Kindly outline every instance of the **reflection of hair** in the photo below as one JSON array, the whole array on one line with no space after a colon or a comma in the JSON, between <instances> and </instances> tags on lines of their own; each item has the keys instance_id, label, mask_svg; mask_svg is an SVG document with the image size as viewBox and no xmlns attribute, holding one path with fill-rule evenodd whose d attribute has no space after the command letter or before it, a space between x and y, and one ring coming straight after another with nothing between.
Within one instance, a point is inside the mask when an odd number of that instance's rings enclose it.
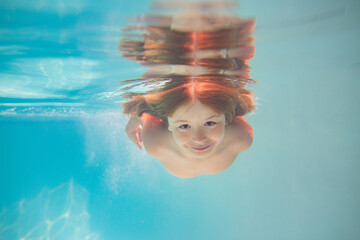
<instances>
[{"instance_id":1,"label":"reflection of hair","mask_svg":"<svg viewBox=\"0 0 360 240\"><path fill-rule=\"evenodd\" d=\"M166 122L168 117L170 117L179 106L186 103L192 102L196 99L200 101L203 104L211 108L216 112L224 114L227 122L231 122L235 116L241 116L253 110L254 108L254 104L252 98L252 93L240 86L237 86L234 81L226 80L224 78L208 77L203 76L201 77L190 77L186 78L182 77L173 78L157 91L146 95L137 95L129 97L129 102L123 104L125 114L135 114L138 116L146 112L162 119Z\"/></svg>"},{"instance_id":2,"label":"reflection of hair","mask_svg":"<svg viewBox=\"0 0 360 240\"><path fill-rule=\"evenodd\" d=\"M135 40L132 38L124 38L119 45L119 49L124 57L142 64L182 64L193 65L195 60L197 65L210 67L231 69L247 68L247 60L252 57L240 56L229 58L210 58L194 59L192 56L195 50L218 49L229 49L239 47L251 47L253 39L250 35L253 30L255 20L242 20L241 24L230 29L224 29L213 32L182 32L171 29L167 27L150 26L142 27L137 27L146 31L141 40ZM133 28L128 29L133 31Z\"/></svg>"},{"instance_id":3,"label":"reflection of hair","mask_svg":"<svg viewBox=\"0 0 360 240\"><path fill-rule=\"evenodd\" d=\"M132 85L122 89L126 90L141 86L150 87L150 91L133 93L127 92L122 95L129 101L123 104L124 113L138 115L147 112L166 121L180 105L197 100L211 108L216 112L224 114L227 122L231 122L235 116L241 116L253 110L254 106L251 92L245 89L245 84L255 82L249 78L249 71L248 60L254 56L253 39L251 35L255 24L255 20L246 20L235 17L230 20L230 25L219 28L213 31L184 31L173 29L171 25L172 18L167 19L148 17L150 25L129 27L119 46L123 56L146 66L151 66L150 71L143 75L143 79L135 79L123 81L123 83ZM144 34L130 34L130 30L143 30ZM162 24L151 24L151 20L164 20ZM219 19L210 17L209 21L216 21ZM159 87L158 83L163 85Z\"/></svg>"}]
</instances>

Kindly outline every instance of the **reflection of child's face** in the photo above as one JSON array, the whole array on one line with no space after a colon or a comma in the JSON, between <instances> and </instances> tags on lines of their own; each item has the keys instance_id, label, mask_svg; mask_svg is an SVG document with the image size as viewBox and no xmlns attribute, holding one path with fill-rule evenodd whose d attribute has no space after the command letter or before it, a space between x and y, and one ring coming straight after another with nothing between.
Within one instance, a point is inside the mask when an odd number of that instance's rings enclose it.
<instances>
[{"instance_id":1,"label":"reflection of child's face","mask_svg":"<svg viewBox=\"0 0 360 240\"><path fill-rule=\"evenodd\" d=\"M168 118L169 128L171 131L174 139L176 143L185 154L200 158L209 156L223 140L225 132L225 116L216 112L199 101L197 100L193 103L184 104L177 108L171 117Z\"/></svg>"}]
</instances>

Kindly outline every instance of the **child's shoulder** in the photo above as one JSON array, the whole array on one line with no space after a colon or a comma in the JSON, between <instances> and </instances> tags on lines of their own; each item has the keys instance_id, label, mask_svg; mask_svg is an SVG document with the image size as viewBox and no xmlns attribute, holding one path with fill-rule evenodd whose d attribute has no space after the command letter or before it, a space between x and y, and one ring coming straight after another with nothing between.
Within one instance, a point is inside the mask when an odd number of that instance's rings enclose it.
<instances>
[{"instance_id":1,"label":"child's shoulder","mask_svg":"<svg viewBox=\"0 0 360 240\"><path fill-rule=\"evenodd\" d=\"M239 153L246 150L247 149L252 145L253 139L253 130L251 126L246 120L244 116L238 116L233 119L233 121L226 126L226 131L225 136L228 136L228 138L235 150Z\"/></svg>"}]
</instances>

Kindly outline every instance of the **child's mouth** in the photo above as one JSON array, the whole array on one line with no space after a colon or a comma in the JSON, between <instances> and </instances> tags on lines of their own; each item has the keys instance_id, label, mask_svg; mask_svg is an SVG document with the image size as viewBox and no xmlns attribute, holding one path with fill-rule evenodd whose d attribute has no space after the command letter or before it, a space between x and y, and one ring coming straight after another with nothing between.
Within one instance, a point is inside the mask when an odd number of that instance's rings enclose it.
<instances>
[{"instance_id":1,"label":"child's mouth","mask_svg":"<svg viewBox=\"0 0 360 240\"><path fill-rule=\"evenodd\" d=\"M206 146L200 147L192 147L193 150L198 151L204 151L210 147L211 145L211 144Z\"/></svg>"}]
</instances>

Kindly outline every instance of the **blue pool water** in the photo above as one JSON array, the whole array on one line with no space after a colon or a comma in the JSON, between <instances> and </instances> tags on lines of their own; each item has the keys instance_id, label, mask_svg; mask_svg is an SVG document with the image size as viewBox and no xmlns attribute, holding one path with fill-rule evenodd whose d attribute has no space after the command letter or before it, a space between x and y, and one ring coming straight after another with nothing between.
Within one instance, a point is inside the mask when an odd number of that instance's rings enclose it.
<instances>
[{"instance_id":1,"label":"blue pool water","mask_svg":"<svg viewBox=\"0 0 360 240\"><path fill-rule=\"evenodd\" d=\"M120 80L139 77L143 69L134 63L121 58L117 49L120 38L120 27L125 25L132 14L147 13L150 2L65 0L61 1L37 0L31 2L3 0L0 4L0 240L31 239L97 239L101 240L134 239L166 239L323 240L340 239L355 240L360 238L360 181L359 126L360 54L360 2L355 0L344 1L326 0L287 1L283 0L269 1L250 0L239 1L241 16L256 17L256 55L251 61L252 71L251 76L259 82L251 88L257 97L257 110L247 118L254 130L254 142L251 148L238 156L238 160L221 174L184 179L174 177L164 170L160 163L139 150L125 137L124 128L127 118L120 113Z\"/></svg>"}]
</instances>

